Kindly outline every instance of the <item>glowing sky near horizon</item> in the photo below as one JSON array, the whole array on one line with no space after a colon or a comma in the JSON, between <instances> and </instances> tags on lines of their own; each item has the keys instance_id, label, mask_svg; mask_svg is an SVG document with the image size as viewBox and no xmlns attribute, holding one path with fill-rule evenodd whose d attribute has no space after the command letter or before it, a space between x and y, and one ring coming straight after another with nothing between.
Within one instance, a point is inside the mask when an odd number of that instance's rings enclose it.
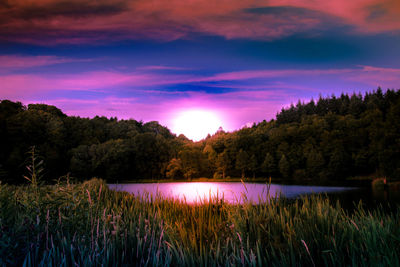
<instances>
[{"instance_id":1,"label":"glowing sky near horizon","mask_svg":"<svg viewBox=\"0 0 400 267\"><path fill-rule=\"evenodd\" d=\"M171 117L172 121L170 128L172 132L176 133L177 135L182 134L195 141L199 141L209 134L217 132L220 127L227 128L224 121L222 121L218 114L215 111L207 109L186 109L188 110L183 110L177 113Z\"/></svg>"},{"instance_id":2,"label":"glowing sky near horizon","mask_svg":"<svg viewBox=\"0 0 400 267\"><path fill-rule=\"evenodd\" d=\"M400 89L400 0L347 0L325 1L291 0L254 1L250 0L224 0L211 2L206 0L183 1L141 0L78 0L64 1L56 0L18 1L0 0L0 99L8 99L26 104L39 102L55 105L69 115L92 117L96 115L148 121L157 121L178 133L174 125L179 117L195 109L215 114L224 130L231 131L255 122L272 119L281 108L299 100L305 101L335 94L372 91L378 87ZM201 127L212 134L216 126Z\"/></svg>"}]
</instances>

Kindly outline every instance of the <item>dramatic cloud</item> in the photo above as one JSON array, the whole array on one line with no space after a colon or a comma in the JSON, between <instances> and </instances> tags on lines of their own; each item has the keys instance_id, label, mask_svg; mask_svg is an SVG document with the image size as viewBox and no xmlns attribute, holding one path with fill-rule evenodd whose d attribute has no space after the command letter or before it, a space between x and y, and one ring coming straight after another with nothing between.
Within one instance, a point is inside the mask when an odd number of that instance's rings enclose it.
<instances>
[{"instance_id":1,"label":"dramatic cloud","mask_svg":"<svg viewBox=\"0 0 400 267\"><path fill-rule=\"evenodd\" d=\"M159 0L137 0L133 1L123 0L100 1L78 0L67 1L53 0L17 0L15 1L2 1L0 5L0 40L5 41L31 43L44 45L55 44L73 44L147 38L166 41L190 37L197 34L222 36L228 39L243 38L269 40L309 31L317 34L326 29L347 26L359 33L375 33L400 30L400 5L398 0L342 0L332 1L286 0L259 1L243 0L223 0L219 1L197 0L190 1L174 0L167 1Z\"/></svg>"},{"instance_id":2,"label":"dramatic cloud","mask_svg":"<svg viewBox=\"0 0 400 267\"><path fill-rule=\"evenodd\" d=\"M0 0L0 99L9 99L26 103L39 102L57 105L70 115L90 116L101 115L142 120L157 120L168 126L176 113L193 108L204 110L210 109L224 115L225 129L232 130L253 122L273 118L282 107L301 100L342 93L363 92L378 88L400 88L400 0L344 0L326 1L304 0L120 0Z\"/></svg>"}]
</instances>

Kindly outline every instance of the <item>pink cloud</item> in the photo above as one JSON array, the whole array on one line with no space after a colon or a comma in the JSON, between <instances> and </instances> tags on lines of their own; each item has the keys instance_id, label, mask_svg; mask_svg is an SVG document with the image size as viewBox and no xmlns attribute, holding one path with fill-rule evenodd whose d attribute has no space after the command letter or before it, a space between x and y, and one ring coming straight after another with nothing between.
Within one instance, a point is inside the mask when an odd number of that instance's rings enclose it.
<instances>
[{"instance_id":1,"label":"pink cloud","mask_svg":"<svg viewBox=\"0 0 400 267\"><path fill-rule=\"evenodd\" d=\"M400 30L400 2L396 0L347 0L325 1L291 0L263 0L259 1L245 0L223 0L219 1L197 0L190 1L174 0L167 1L159 0L150 1L146 0L131 1L125 0L98 1L74 0L63 3L56 0L39 0L33 2L29 0L19 0L9 4L0 6L0 14L4 17L0 21L0 40L15 41L45 45L70 43L74 44L112 40L148 38L167 41L183 38L189 38L191 33L198 33L222 36L228 39L236 38L267 39L279 38L323 26L328 17L343 25L352 25L358 33L375 33ZM291 12L284 12L277 10L270 12L249 13L248 9L269 8L292 8ZM296 8L310 12L296 12Z\"/></svg>"},{"instance_id":2,"label":"pink cloud","mask_svg":"<svg viewBox=\"0 0 400 267\"><path fill-rule=\"evenodd\" d=\"M346 78L349 80L369 84L376 87L380 86L384 88L400 88L400 69L392 68L384 68L368 66L362 66L361 70L357 72L354 72Z\"/></svg>"},{"instance_id":3,"label":"pink cloud","mask_svg":"<svg viewBox=\"0 0 400 267\"><path fill-rule=\"evenodd\" d=\"M361 66L364 72L370 72L383 73L387 73L396 75L400 74L400 69L396 68L385 68L369 66Z\"/></svg>"},{"instance_id":4,"label":"pink cloud","mask_svg":"<svg viewBox=\"0 0 400 267\"><path fill-rule=\"evenodd\" d=\"M227 88L243 90L247 90L256 91L274 89L274 90L279 89L291 90L300 91L308 91L317 93L320 92L320 89L307 87L308 86L303 86L299 85L289 84L284 81L278 81L280 82L268 83L258 83L254 85L250 85L236 84L234 82L230 82L214 84L209 85L210 87L221 88Z\"/></svg>"},{"instance_id":5,"label":"pink cloud","mask_svg":"<svg viewBox=\"0 0 400 267\"><path fill-rule=\"evenodd\" d=\"M78 74L49 75L27 74L12 74L0 75L0 98L21 97L25 97L28 95L42 94L51 91L65 90L76 91L104 91L112 89L120 88L124 86L133 87L137 88L141 86L151 86L180 83L181 81L191 80L190 76L164 75L160 75L149 73L130 73L107 71L97 71Z\"/></svg>"},{"instance_id":6,"label":"pink cloud","mask_svg":"<svg viewBox=\"0 0 400 267\"><path fill-rule=\"evenodd\" d=\"M166 70L190 70L190 68L176 67L172 66L154 65L150 65L152 66L147 66L139 67L136 69L141 70L149 71Z\"/></svg>"},{"instance_id":7,"label":"pink cloud","mask_svg":"<svg viewBox=\"0 0 400 267\"><path fill-rule=\"evenodd\" d=\"M25 99L26 96L35 95L42 93L49 90L47 80L39 76L33 75L4 75L0 77L0 98L5 99L15 99L20 100Z\"/></svg>"},{"instance_id":8,"label":"pink cloud","mask_svg":"<svg viewBox=\"0 0 400 267\"><path fill-rule=\"evenodd\" d=\"M399 18L400 14L400 2L396 0L387 0L383 1L379 0L354 0L350 1L344 0L327 1L285 0L273 0L269 3L272 5L279 6L286 5L305 8L317 11L331 15L341 19L344 23L355 26L358 32L363 33L375 33L400 30L400 22ZM380 15L374 16L374 12L379 11Z\"/></svg>"},{"instance_id":9,"label":"pink cloud","mask_svg":"<svg viewBox=\"0 0 400 267\"><path fill-rule=\"evenodd\" d=\"M74 91L96 91L109 92L114 89L140 91L150 94L163 94L178 95L187 94L187 92L175 91L162 91L154 89L160 86L167 85L191 83L214 82L232 82L232 88L249 90L253 88L253 91L263 89L295 89L298 91L312 91L316 92L316 88L311 88L288 84L283 80L275 84L265 84L261 81L256 85L235 85L233 82L241 80L262 79L292 77L302 76L305 77L317 77L321 75L329 75L345 81L349 80L375 86L379 85L387 87L396 87L400 82L400 69L371 67L372 66L361 66L363 67L348 69L327 69L295 70L291 69L281 70L247 70L234 72L220 73L211 76L177 75L158 74L150 72L136 72L100 71L77 74L53 75L21 74L10 74L0 75L0 98L18 98L23 99L27 97L54 92L59 90ZM225 86L224 83L210 86ZM148 87L153 87L153 89L147 90ZM19 66L15 62L14 66Z\"/></svg>"},{"instance_id":10,"label":"pink cloud","mask_svg":"<svg viewBox=\"0 0 400 267\"><path fill-rule=\"evenodd\" d=\"M354 69L313 69L309 70L293 69L286 69L282 70L248 70L232 72L220 73L213 76L203 78L198 81L229 81L242 80L262 78L270 78L286 76L290 76L307 75L311 76L320 75L328 75L349 73L354 71Z\"/></svg>"},{"instance_id":11,"label":"pink cloud","mask_svg":"<svg viewBox=\"0 0 400 267\"><path fill-rule=\"evenodd\" d=\"M130 75L130 76L117 73L107 72L94 72L90 73L87 73L75 75L55 75L51 76L47 75L23 74L9 74L0 76L0 97L5 99L8 98L19 98L24 99L31 96L45 94L51 91L65 90L94 91L101 91L105 88L116 86L129 82L140 81L144 79L143 77Z\"/></svg>"},{"instance_id":12,"label":"pink cloud","mask_svg":"<svg viewBox=\"0 0 400 267\"><path fill-rule=\"evenodd\" d=\"M25 68L34 67L44 66L58 64L73 62L77 62L88 61L81 59L72 59L64 58L53 56L31 56L11 55L0 55L0 69L4 69L8 70Z\"/></svg>"},{"instance_id":13,"label":"pink cloud","mask_svg":"<svg viewBox=\"0 0 400 267\"><path fill-rule=\"evenodd\" d=\"M305 77L331 76L346 81L350 80L355 81L369 85L378 86L397 87L400 83L400 69L392 68L383 68L368 66L360 66L356 68L334 69L311 69L307 70L297 69L269 70L248 70L232 72L220 73L206 77L198 77L194 79L188 79L188 82L201 82L216 81L220 82L229 81L235 81L257 79L282 78L283 77L296 77L300 76ZM268 88L275 87L275 85L264 85L261 83L255 87L257 88ZM316 89L300 87L297 90L306 90L315 91ZM233 84L233 88L246 87L246 84L238 87ZM277 85L276 85L276 88L284 88ZM291 86L293 85L288 85L292 89L296 89ZM283 79L281 83L285 84ZM213 85L216 86L224 86L222 85ZM248 90L251 87L247 87Z\"/></svg>"}]
</instances>

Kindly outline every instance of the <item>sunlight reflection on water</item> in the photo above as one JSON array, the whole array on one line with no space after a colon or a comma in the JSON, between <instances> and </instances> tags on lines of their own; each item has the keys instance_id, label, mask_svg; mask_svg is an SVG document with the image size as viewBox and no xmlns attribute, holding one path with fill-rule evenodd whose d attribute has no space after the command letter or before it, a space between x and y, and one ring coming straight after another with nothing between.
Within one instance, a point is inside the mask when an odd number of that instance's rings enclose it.
<instances>
[{"instance_id":1,"label":"sunlight reflection on water","mask_svg":"<svg viewBox=\"0 0 400 267\"><path fill-rule=\"evenodd\" d=\"M125 191L131 193L143 195L147 192L154 196L158 193L166 197L171 197L177 199L184 200L188 203L196 203L209 200L210 196L213 198L217 197L229 203L235 203L242 202L244 197L257 204L260 200L267 200L271 197L276 197L280 195L290 198L297 197L301 195L315 193L326 193L341 192L355 188L341 187L309 186L289 185L281 185L273 184L269 185L256 183L246 183L245 186L241 183L235 182L175 182L173 183L152 183L130 184L109 184L110 188L120 191Z\"/></svg>"}]
</instances>

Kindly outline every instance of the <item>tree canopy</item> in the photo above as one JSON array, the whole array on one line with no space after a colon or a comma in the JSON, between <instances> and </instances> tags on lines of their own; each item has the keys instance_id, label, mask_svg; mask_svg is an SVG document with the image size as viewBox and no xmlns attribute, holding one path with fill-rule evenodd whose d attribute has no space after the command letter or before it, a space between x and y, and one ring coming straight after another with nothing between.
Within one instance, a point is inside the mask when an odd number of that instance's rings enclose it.
<instances>
[{"instance_id":1,"label":"tree canopy","mask_svg":"<svg viewBox=\"0 0 400 267\"><path fill-rule=\"evenodd\" d=\"M199 142L193 142L182 135L176 136L167 128L154 121L146 123L132 119L124 120L96 116L92 119L68 116L56 107L43 104L30 104L26 107L19 102L4 100L0 101L0 180L12 183L22 182L26 169L27 152L34 146L44 163L44 179L50 182L68 173L79 179L86 179L97 176L105 179L110 182L141 179L180 178L212 177L216 179L230 177L277 177L293 180L339 181L351 176L364 175L381 175L400 180L400 90L378 90L363 95L358 94L334 96L297 104L281 110L273 120L260 122L250 127L231 132L221 130Z\"/></svg>"}]
</instances>

